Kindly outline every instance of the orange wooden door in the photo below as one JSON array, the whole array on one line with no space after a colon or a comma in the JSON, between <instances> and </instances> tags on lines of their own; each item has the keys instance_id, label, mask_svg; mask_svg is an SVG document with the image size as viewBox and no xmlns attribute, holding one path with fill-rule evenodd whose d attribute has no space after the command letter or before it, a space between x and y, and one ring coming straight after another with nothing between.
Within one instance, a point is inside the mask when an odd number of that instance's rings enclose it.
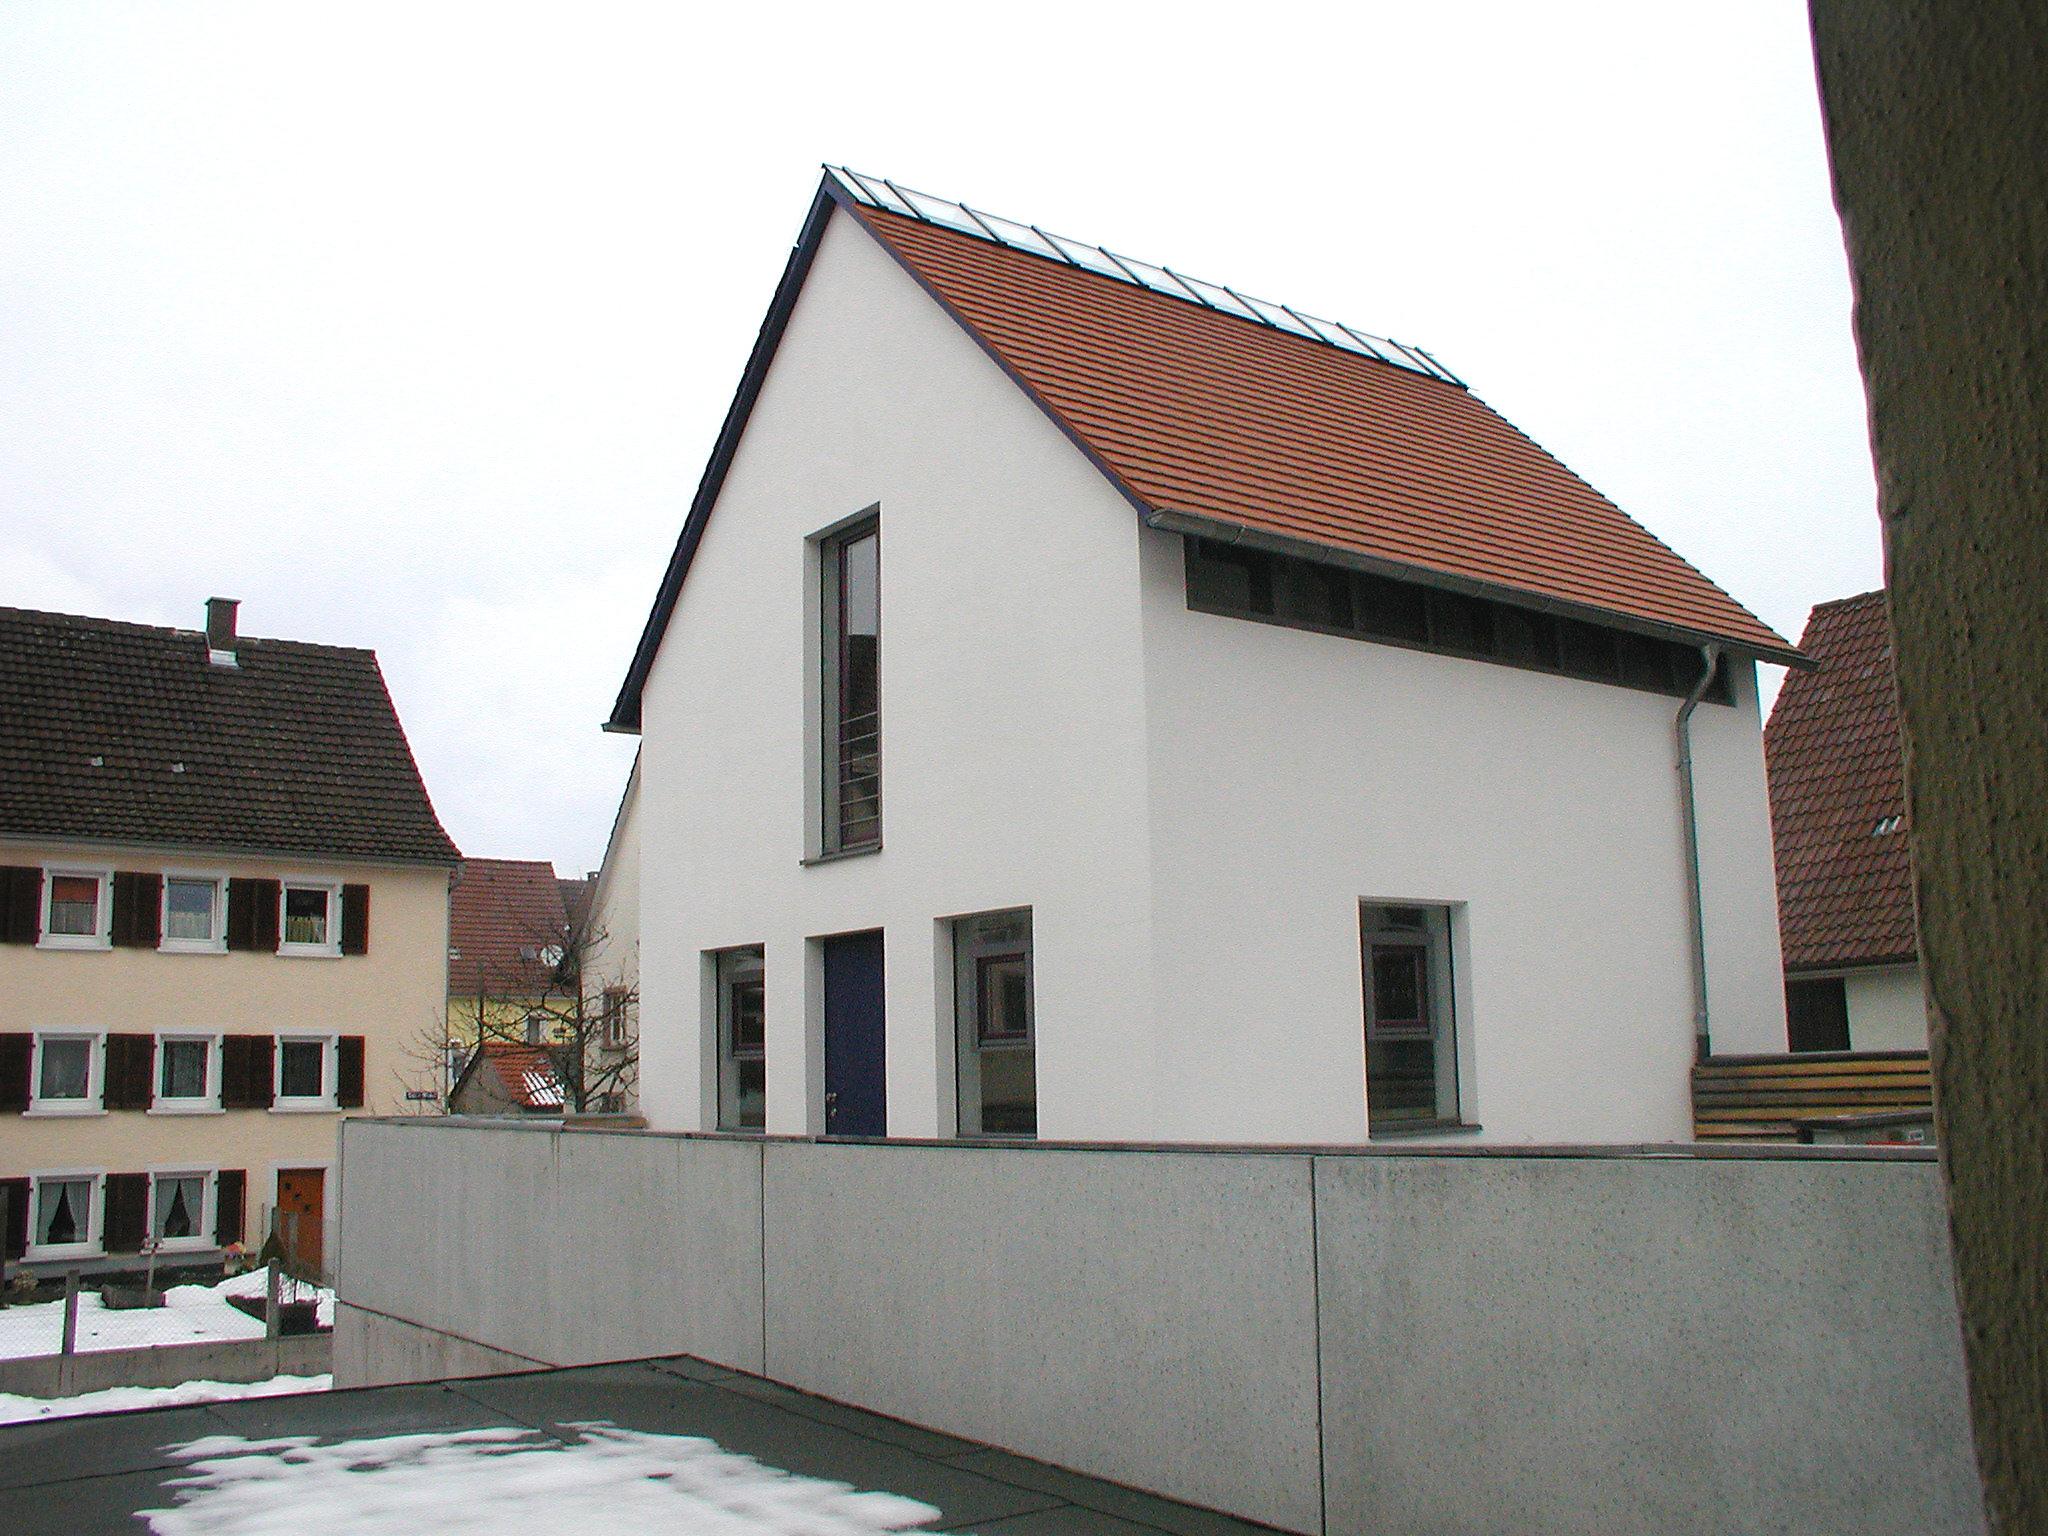
<instances>
[{"instance_id":1,"label":"orange wooden door","mask_svg":"<svg viewBox=\"0 0 2048 1536\"><path fill-rule=\"evenodd\" d=\"M280 1239L286 1249L288 1262L308 1273L318 1273L322 1264L325 1170L318 1168L281 1170L279 1174L276 1207L279 1217Z\"/></svg>"}]
</instances>

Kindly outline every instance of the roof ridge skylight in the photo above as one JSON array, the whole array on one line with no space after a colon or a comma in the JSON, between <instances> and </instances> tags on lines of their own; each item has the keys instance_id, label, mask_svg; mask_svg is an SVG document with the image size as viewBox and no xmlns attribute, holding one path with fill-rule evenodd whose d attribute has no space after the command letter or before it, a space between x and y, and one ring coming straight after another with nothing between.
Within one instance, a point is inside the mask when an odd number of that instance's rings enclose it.
<instances>
[{"instance_id":1,"label":"roof ridge skylight","mask_svg":"<svg viewBox=\"0 0 2048 1536\"><path fill-rule=\"evenodd\" d=\"M826 171L855 201L1123 282L1463 387L1463 381L1425 350L1331 320L1320 319L1283 304L1252 298L1228 286L1187 276L1170 268L1120 256L1106 248L1048 233L1039 227L973 209L962 203L926 194L879 177L863 175L843 166L827 166Z\"/></svg>"}]
</instances>

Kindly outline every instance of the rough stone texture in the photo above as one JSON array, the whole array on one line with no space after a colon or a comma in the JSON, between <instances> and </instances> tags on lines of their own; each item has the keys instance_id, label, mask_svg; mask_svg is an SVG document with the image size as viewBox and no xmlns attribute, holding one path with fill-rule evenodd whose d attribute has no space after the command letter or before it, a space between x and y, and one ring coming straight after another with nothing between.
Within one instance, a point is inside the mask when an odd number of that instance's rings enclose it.
<instances>
[{"instance_id":1,"label":"rough stone texture","mask_svg":"<svg viewBox=\"0 0 2048 1536\"><path fill-rule=\"evenodd\" d=\"M2048 623L2048 156L2048 19L2024 0L1897 0L1884 6L1813 0L1812 13L1829 148L1857 294L1857 326L1884 514L1923 960L1933 1019L1932 1054L1977 1442L1992 1527L2001 1532L2048 1530L2048 1271L2040 1241L2048 1220L2048 1043L2042 1008L2048 967Z\"/></svg>"},{"instance_id":2,"label":"rough stone texture","mask_svg":"<svg viewBox=\"0 0 2048 1536\"><path fill-rule=\"evenodd\" d=\"M1065 1152L776 1143L766 1148L766 1293L770 1299L766 1374L808 1390L1108 1479L1161 1492L1295 1531L1319 1525L1310 1167L1307 1157Z\"/></svg>"},{"instance_id":3,"label":"rough stone texture","mask_svg":"<svg viewBox=\"0 0 2048 1536\"><path fill-rule=\"evenodd\" d=\"M1813 1536L1883 1530L1958 1533L1982 1530L1935 1170L1930 1164L1509 1158L1468 1161L1322 1158L1316 1163L1328 1531L1501 1533L1798 1531Z\"/></svg>"}]
</instances>

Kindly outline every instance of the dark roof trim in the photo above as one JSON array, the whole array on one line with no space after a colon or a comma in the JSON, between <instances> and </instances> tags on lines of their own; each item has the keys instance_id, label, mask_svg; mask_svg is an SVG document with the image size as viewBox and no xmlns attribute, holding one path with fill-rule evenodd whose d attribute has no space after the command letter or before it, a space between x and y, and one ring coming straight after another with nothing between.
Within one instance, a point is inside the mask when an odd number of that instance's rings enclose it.
<instances>
[{"instance_id":1,"label":"dark roof trim","mask_svg":"<svg viewBox=\"0 0 2048 1536\"><path fill-rule=\"evenodd\" d=\"M1142 516L1153 510L1101 458L1070 424L1012 369L980 332L929 284L909 261L875 231L857 198L827 170L785 270L693 501L605 731L636 733L640 730L642 691L703 532L833 209L844 209L892 260L926 293L1067 438Z\"/></svg>"},{"instance_id":2,"label":"dark roof trim","mask_svg":"<svg viewBox=\"0 0 2048 1536\"><path fill-rule=\"evenodd\" d=\"M458 853L443 856L409 858L392 854L347 854L308 848L285 848L205 842L175 842L145 838L104 838L52 832L9 831L0 834L0 847L82 848L131 851L140 854L177 858L220 857L259 859L299 866L338 865L399 869L454 869L466 860Z\"/></svg>"},{"instance_id":3,"label":"dark roof trim","mask_svg":"<svg viewBox=\"0 0 2048 1536\"><path fill-rule=\"evenodd\" d=\"M1825 979L1876 970L1901 969L1918 965L1920 961L1917 953L1909 952L1900 954L1878 955L1824 963L1802 964L1787 964L1784 968L1788 979Z\"/></svg>"},{"instance_id":4,"label":"dark roof trim","mask_svg":"<svg viewBox=\"0 0 2048 1536\"><path fill-rule=\"evenodd\" d=\"M1809 670L1819 666L1815 660L1794 648L1779 649L1746 644L1718 635L1644 619L1599 606L1577 603L1514 587L1384 559L1311 540L1297 539L1206 515L1164 509L1146 514L1145 521L1150 527L1366 572L1418 585L1427 586L1696 647L1714 644L1731 654Z\"/></svg>"},{"instance_id":5,"label":"dark roof trim","mask_svg":"<svg viewBox=\"0 0 2048 1536\"><path fill-rule=\"evenodd\" d=\"M693 500L605 730L633 734L640 730L642 691L701 538L830 217L839 200L829 176L820 187L787 262Z\"/></svg>"}]
</instances>

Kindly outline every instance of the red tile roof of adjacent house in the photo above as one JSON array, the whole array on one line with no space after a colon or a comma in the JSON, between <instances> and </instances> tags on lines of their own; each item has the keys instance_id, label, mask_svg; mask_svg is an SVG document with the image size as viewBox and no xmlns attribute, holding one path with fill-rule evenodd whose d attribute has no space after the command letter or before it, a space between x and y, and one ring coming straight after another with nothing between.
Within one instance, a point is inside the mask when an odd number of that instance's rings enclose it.
<instances>
[{"instance_id":1,"label":"red tile roof of adjacent house","mask_svg":"<svg viewBox=\"0 0 2048 1536\"><path fill-rule=\"evenodd\" d=\"M546 991L568 933L562 891L551 862L468 858L457 869L450 905L449 995L530 998Z\"/></svg>"},{"instance_id":2,"label":"red tile roof of adjacent house","mask_svg":"<svg viewBox=\"0 0 2048 1536\"><path fill-rule=\"evenodd\" d=\"M877 207L855 204L854 212L1147 511L1184 514L1355 555L1422 579L1438 577L1726 642L1753 653L1788 653L1787 641L1460 384L1110 276Z\"/></svg>"},{"instance_id":3,"label":"red tile roof of adjacent house","mask_svg":"<svg viewBox=\"0 0 2048 1536\"><path fill-rule=\"evenodd\" d=\"M548 1053L542 1048L511 1042L485 1041L464 1073L465 1081L478 1071L488 1069L496 1075L504 1098L526 1110L538 1112L559 1112L564 1106L564 1096L559 1076Z\"/></svg>"},{"instance_id":4,"label":"red tile roof of adjacent house","mask_svg":"<svg viewBox=\"0 0 2048 1536\"><path fill-rule=\"evenodd\" d=\"M1800 643L1818 664L1816 670L1788 674L1765 730L1784 962L1791 971L1910 961L1916 953L1910 846L1905 820L1903 759L1885 594L1881 590L1816 606Z\"/></svg>"}]
</instances>

